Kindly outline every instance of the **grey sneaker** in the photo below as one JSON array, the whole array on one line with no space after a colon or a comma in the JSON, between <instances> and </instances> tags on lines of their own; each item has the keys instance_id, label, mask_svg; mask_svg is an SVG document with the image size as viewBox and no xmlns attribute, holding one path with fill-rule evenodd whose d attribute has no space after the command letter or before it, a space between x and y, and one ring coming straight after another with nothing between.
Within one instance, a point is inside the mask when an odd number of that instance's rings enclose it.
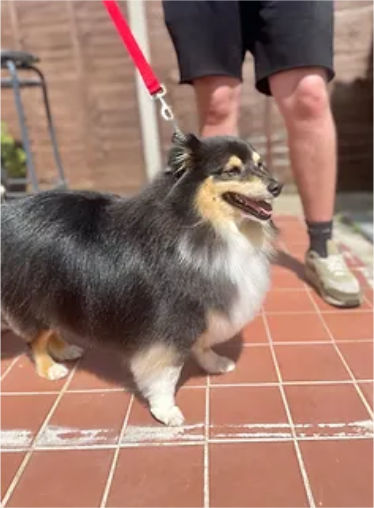
<instances>
[{"instance_id":1,"label":"grey sneaker","mask_svg":"<svg viewBox=\"0 0 374 508\"><path fill-rule=\"evenodd\" d=\"M306 255L305 264L305 274L307 279L317 290L325 301L333 305L341 307L354 307L360 305L362 301L362 295L359 282L347 266L342 256L333 241L329 240L327 246L328 256L325 258L320 257L318 253L314 251L308 251Z\"/></svg>"}]
</instances>

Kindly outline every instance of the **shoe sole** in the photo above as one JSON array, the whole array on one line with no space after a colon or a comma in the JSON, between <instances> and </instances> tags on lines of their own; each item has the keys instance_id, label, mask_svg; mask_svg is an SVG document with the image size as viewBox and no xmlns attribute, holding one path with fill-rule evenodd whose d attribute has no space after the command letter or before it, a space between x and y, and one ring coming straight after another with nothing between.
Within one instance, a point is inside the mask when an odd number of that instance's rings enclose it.
<instances>
[{"instance_id":1,"label":"shoe sole","mask_svg":"<svg viewBox=\"0 0 374 508\"><path fill-rule=\"evenodd\" d=\"M346 300L339 300L328 294L325 290L314 270L307 265L305 265L305 274L306 278L311 285L315 288L320 296L328 303L334 306L344 308L350 308L360 306L362 302L362 296L352 297Z\"/></svg>"}]
</instances>

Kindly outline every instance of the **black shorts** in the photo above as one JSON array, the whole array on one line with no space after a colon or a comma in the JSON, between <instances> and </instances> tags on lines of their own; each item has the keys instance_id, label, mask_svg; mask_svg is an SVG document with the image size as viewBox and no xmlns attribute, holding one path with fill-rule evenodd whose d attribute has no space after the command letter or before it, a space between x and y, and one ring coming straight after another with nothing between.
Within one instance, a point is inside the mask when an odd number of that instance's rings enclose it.
<instances>
[{"instance_id":1,"label":"black shorts","mask_svg":"<svg viewBox=\"0 0 374 508\"><path fill-rule=\"evenodd\" d=\"M334 77L333 64L333 2L328 0L294 1L277 0L273 1L190 1L171 0L163 2L165 21L176 50L179 66L181 83L190 83L196 78L212 75L225 75L242 79L242 66L246 51L250 51L254 57L255 67L256 87L261 92L271 96L268 77L280 71L301 67L315 66L325 68L328 81Z\"/></svg>"}]
</instances>

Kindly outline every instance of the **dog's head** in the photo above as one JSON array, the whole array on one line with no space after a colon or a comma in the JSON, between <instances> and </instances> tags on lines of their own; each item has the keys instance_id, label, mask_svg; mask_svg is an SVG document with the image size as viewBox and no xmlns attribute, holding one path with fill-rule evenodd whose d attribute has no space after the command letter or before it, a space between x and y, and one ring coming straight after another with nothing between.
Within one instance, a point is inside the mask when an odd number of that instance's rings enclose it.
<instances>
[{"instance_id":1,"label":"dog's head","mask_svg":"<svg viewBox=\"0 0 374 508\"><path fill-rule=\"evenodd\" d=\"M200 216L218 226L228 220L238 222L244 219L259 222L268 221L271 217L273 199L279 195L282 187L280 183L270 174L257 151L248 143L238 138L232 137L217 137L200 139L192 134L184 134L178 131L173 137L173 145L170 151L167 172L172 173L176 178L195 183L194 202L196 210Z\"/></svg>"}]
</instances>

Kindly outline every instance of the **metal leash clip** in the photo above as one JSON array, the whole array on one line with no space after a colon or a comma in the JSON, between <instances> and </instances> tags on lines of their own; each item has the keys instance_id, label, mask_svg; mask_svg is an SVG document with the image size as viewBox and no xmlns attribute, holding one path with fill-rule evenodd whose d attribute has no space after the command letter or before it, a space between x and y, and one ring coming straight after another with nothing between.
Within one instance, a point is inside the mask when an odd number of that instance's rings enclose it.
<instances>
[{"instance_id":1,"label":"metal leash clip","mask_svg":"<svg viewBox=\"0 0 374 508\"><path fill-rule=\"evenodd\" d=\"M165 85L161 85L161 90L154 95L154 99L160 101L161 108L160 109L160 113L162 117L165 121L171 121L173 124L175 129L179 128L178 127L171 107L166 101L165 98L164 98L167 92Z\"/></svg>"}]
</instances>

